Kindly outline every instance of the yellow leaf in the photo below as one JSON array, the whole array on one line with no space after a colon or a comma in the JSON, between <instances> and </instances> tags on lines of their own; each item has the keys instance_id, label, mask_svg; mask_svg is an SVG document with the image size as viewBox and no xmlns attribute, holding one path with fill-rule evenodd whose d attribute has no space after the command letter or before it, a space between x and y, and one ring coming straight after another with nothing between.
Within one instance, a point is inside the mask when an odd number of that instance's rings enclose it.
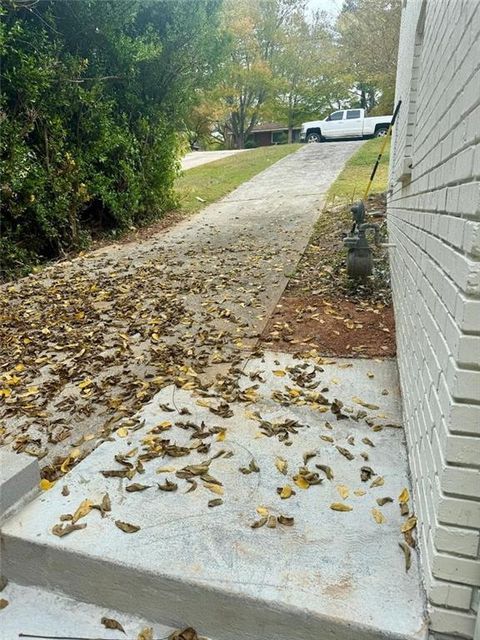
<instances>
[{"instance_id":1,"label":"yellow leaf","mask_svg":"<svg viewBox=\"0 0 480 640\"><path fill-rule=\"evenodd\" d=\"M226 436L226 430L222 430L218 435L217 434L216 441L224 441Z\"/></svg>"},{"instance_id":2,"label":"yellow leaf","mask_svg":"<svg viewBox=\"0 0 480 640\"><path fill-rule=\"evenodd\" d=\"M354 490L354 494L357 496L362 496L366 494L366 491L361 489L356 489L358 490Z\"/></svg>"},{"instance_id":3,"label":"yellow leaf","mask_svg":"<svg viewBox=\"0 0 480 640\"><path fill-rule=\"evenodd\" d=\"M162 421L158 426L163 429L165 430L170 428L172 427L172 423L169 421Z\"/></svg>"},{"instance_id":4,"label":"yellow leaf","mask_svg":"<svg viewBox=\"0 0 480 640\"><path fill-rule=\"evenodd\" d=\"M366 408L373 410L375 410L379 409L379 406L371 403L369 403L356 396L352 397L352 399L354 402Z\"/></svg>"},{"instance_id":5,"label":"yellow leaf","mask_svg":"<svg viewBox=\"0 0 480 640\"><path fill-rule=\"evenodd\" d=\"M261 516L265 517L269 515L269 509L265 507L261 506L259 506L256 508L256 512Z\"/></svg>"},{"instance_id":6,"label":"yellow leaf","mask_svg":"<svg viewBox=\"0 0 480 640\"><path fill-rule=\"evenodd\" d=\"M406 503L408 502L410 497L408 488L404 488L398 498L398 501L401 503Z\"/></svg>"},{"instance_id":7,"label":"yellow leaf","mask_svg":"<svg viewBox=\"0 0 480 640\"><path fill-rule=\"evenodd\" d=\"M207 401L201 398L197 400L196 399L196 404L199 406L207 408L210 408L210 403Z\"/></svg>"},{"instance_id":8,"label":"yellow leaf","mask_svg":"<svg viewBox=\"0 0 480 640\"><path fill-rule=\"evenodd\" d=\"M343 512L350 511L354 508L353 507L349 505L341 503L334 503L330 504L330 509L337 511L341 511Z\"/></svg>"},{"instance_id":9,"label":"yellow leaf","mask_svg":"<svg viewBox=\"0 0 480 640\"><path fill-rule=\"evenodd\" d=\"M162 467L158 469L157 469L156 473L158 474L163 473L168 473L175 472L176 470L176 468L172 466L165 466L167 467Z\"/></svg>"},{"instance_id":10,"label":"yellow leaf","mask_svg":"<svg viewBox=\"0 0 480 640\"><path fill-rule=\"evenodd\" d=\"M74 524L81 518L87 515L91 511L93 504L91 500L85 499L81 503L73 515L71 522Z\"/></svg>"},{"instance_id":11,"label":"yellow leaf","mask_svg":"<svg viewBox=\"0 0 480 640\"><path fill-rule=\"evenodd\" d=\"M275 376L280 377L284 377L286 374L287 373L283 370L273 370L272 372Z\"/></svg>"},{"instance_id":12,"label":"yellow leaf","mask_svg":"<svg viewBox=\"0 0 480 640\"><path fill-rule=\"evenodd\" d=\"M78 388L83 389L91 385L92 385L93 381L92 380L87 378L78 384Z\"/></svg>"},{"instance_id":13,"label":"yellow leaf","mask_svg":"<svg viewBox=\"0 0 480 640\"><path fill-rule=\"evenodd\" d=\"M85 434L83 437L84 442L87 442L95 438L95 434L93 433L89 433L91 434Z\"/></svg>"},{"instance_id":14,"label":"yellow leaf","mask_svg":"<svg viewBox=\"0 0 480 640\"><path fill-rule=\"evenodd\" d=\"M342 499L347 499L349 496L349 490L348 486L342 484L337 486L337 490Z\"/></svg>"},{"instance_id":15,"label":"yellow leaf","mask_svg":"<svg viewBox=\"0 0 480 640\"><path fill-rule=\"evenodd\" d=\"M401 532L404 533L409 531L415 528L417 523L417 519L416 516L411 516L404 522L401 528Z\"/></svg>"},{"instance_id":16,"label":"yellow leaf","mask_svg":"<svg viewBox=\"0 0 480 640\"><path fill-rule=\"evenodd\" d=\"M52 482L47 479L42 479L39 484L40 489L44 491L46 491L50 489L54 486L55 482Z\"/></svg>"},{"instance_id":17,"label":"yellow leaf","mask_svg":"<svg viewBox=\"0 0 480 640\"><path fill-rule=\"evenodd\" d=\"M297 475L293 477L295 484L300 488L305 490L309 488L309 486L310 486L308 482L304 477L300 475Z\"/></svg>"},{"instance_id":18,"label":"yellow leaf","mask_svg":"<svg viewBox=\"0 0 480 640\"><path fill-rule=\"evenodd\" d=\"M384 478L381 476L379 476L375 478L370 485L371 488L381 486L385 485L384 484Z\"/></svg>"},{"instance_id":19,"label":"yellow leaf","mask_svg":"<svg viewBox=\"0 0 480 640\"><path fill-rule=\"evenodd\" d=\"M153 640L153 628L144 628L139 634L137 638L137 640Z\"/></svg>"},{"instance_id":20,"label":"yellow leaf","mask_svg":"<svg viewBox=\"0 0 480 640\"><path fill-rule=\"evenodd\" d=\"M275 465L278 470L283 474L286 475L287 473L288 464L286 460L282 457L276 457L275 461Z\"/></svg>"},{"instance_id":21,"label":"yellow leaf","mask_svg":"<svg viewBox=\"0 0 480 640\"><path fill-rule=\"evenodd\" d=\"M216 484L217 483L203 482L204 486L209 490L214 493L219 495L223 495L224 494L224 490L223 486Z\"/></svg>"},{"instance_id":22,"label":"yellow leaf","mask_svg":"<svg viewBox=\"0 0 480 640\"><path fill-rule=\"evenodd\" d=\"M382 512L375 508L372 509L372 514L374 519L377 524L382 524L386 522L386 519Z\"/></svg>"},{"instance_id":23,"label":"yellow leaf","mask_svg":"<svg viewBox=\"0 0 480 640\"><path fill-rule=\"evenodd\" d=\"M125 427L121 427L116 432L119 437L123 438L128 436L129 432L127 428Z\"/></svg>"},{"instance_id":24,"label":"yellow leaf","mask_svg":"<svg viewBox=\"0 0 480 640\"><path fill-rule=\"evenodd\" d=\"M25 369L25 365L24 365L20 363L15 366L15 370L18 372L23 372Z\"/></svg>"},{"instance_id":25,"label":"yellow leaf","mask_svg":"<svg viewBox=\"0 0 480 640\"><path fill-rule=\"evenodd\" d=\"M290 498L293 492L293 490L291 486L289 485L285 485L282 489L279 495L281 499L286 499Z\"/></svg>"}]
</instances>

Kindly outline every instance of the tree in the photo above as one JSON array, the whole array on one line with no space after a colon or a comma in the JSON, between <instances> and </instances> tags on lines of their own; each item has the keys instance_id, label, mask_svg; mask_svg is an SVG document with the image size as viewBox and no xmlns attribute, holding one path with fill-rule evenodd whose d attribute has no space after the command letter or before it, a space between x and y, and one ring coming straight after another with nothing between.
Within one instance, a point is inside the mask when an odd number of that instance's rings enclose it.
<instances>
[{"instance_id":1,"label":"tree","mask_svg":"<svg viewBox=\"0 0 480 640\"><path fill-rule=\"evenodd\" d=\"M225 24L230 37L230 49L228 59L224 68L224 78L218 92L229 113L222 124L227 136L232 138L233 145L237 148L244 148L246 140L259 119L268 99L275 89L275 79L271 62L281 47L282 33L294 13L304 4L304 0L259 0L255 2L248 0L227 0L225 6Z\"/></svg>"},{"instance_id":2,"label":"tree","mask_svg":"<svg viewBox=\"0 0 480 640\"><path fill-rule=\"evenodd\" d=\"M352 105L387 112L393 109L401 9L401 0L347 0L335 24L338 35L338 47L339 59L345 71L357 103Z\"/></svg>"}]
</instances>

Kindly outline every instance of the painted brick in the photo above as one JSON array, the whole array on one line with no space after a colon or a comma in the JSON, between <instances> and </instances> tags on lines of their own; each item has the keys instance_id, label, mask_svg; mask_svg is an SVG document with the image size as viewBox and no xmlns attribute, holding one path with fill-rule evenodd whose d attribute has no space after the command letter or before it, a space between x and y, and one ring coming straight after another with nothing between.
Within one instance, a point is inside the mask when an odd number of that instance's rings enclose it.
<instances>
[{"instance_id":1,"label":"painted brick","mask_svg":"<svg viewBox=\"0 0 480 640\"><path fill-rule=\"evenodd\" d=\"M396 248L390 251L393 296L397 331L397 346L405 426L418 531L420 559L431 610L431 634L439 640L473 637L480 581L480 235L480 3L469 0L425 0L425 23L420 46L416 32L423 0L409 0L403 3L396 96L404 102L394 134L390 165L388 216L389 235ZM405 155L412 156L412 180L406 185L398 181Z\"/></svg>"}]
</instances>

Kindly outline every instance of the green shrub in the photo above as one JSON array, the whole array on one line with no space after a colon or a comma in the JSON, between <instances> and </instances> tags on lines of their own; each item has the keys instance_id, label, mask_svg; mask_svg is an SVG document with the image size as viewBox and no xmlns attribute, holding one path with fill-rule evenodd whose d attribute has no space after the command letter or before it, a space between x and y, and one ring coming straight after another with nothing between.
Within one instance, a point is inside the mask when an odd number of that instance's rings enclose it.
<instances>
[{"instance_id":1,"label":"green shrub","mask_svg":"<svg viewBox=\"0 0 480 640\"><path fill-rule=\"evenodd\" d=\"M2 60L2 77L0 101L0 217L1 257L0 276L4 278L26 273L35 264L82 248L97 234L144 224L156 218L173 206L173 184L178 171L179 125L195 98L197 88L208 81L222 52L222 43L218 31L219 0L195 0L195 13L181 0L83 0L79 2L49 0L16 2L12 0L3 4L0 29L0 53Z\"/></svg>"}]
</instances>

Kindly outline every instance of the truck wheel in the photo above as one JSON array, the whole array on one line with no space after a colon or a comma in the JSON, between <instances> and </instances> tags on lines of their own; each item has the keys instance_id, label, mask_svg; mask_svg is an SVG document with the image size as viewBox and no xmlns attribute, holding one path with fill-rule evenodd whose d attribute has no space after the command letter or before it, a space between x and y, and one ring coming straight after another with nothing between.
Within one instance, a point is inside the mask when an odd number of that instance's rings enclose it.
<instances>
[{"instance_id":1,"label":"truck wheel","mask_svg":"<svg viewBox=\"0 0 480 640\"><path fill-rule=\"evenodd\" d=\"M307 143L316 143L321 142L321 138L322 139L320 134L315 132L313 132L308 134L306 139Z\"/></svg>"},{"instance_id":2,"label":"truck wheel","mask_svg":"<svg viewBox=\"0 0 480 640\"><path fill-rule=\"evenodd\" d=\"M388 132L388 128L382 127L383 128L379 128L375 133L375 137L384 137L386 136Z\"/></svg>"}]
</instances>

